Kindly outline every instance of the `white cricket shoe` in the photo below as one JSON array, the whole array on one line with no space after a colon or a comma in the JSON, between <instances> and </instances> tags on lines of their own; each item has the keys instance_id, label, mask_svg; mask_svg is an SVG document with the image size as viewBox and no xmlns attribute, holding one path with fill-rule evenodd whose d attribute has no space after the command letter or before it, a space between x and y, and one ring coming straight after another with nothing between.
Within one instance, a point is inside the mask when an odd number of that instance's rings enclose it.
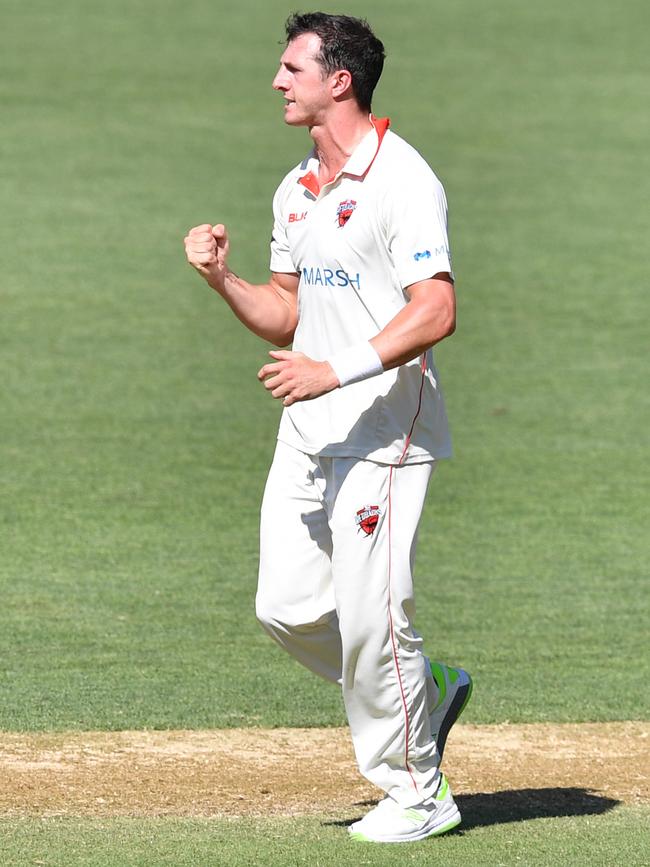
<instances>
[{"instance_id":1,"label":"white cricket shoe","mask_svg":"<svg viewBox=\"0 0 650 867\"><path fill-rule=\"evenodd\" d=\"M445 776L441 774L440 784L436 796L428 801L410 808L402 808L390 797L385 798L361 820L351 825L348 830L353 840L372 842L395 843L418 841L428 837L445 833L458 825L461 820L459 809L453 799L451 790Z\"/></svg>"}]
</instances>

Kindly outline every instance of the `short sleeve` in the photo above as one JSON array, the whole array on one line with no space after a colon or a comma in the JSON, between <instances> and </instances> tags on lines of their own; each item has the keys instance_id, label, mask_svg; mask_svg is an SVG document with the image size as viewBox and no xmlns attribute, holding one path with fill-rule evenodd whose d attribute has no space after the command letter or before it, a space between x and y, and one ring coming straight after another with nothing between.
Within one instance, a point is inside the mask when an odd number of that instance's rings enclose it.
<instances>
[{"instance_id":1,"label":"short sleeve","mask_svg":"<svg viewBox=\"0 0 650 867\"><path fill-rule=\"evenodd\" d=\"M286 223L283 217L283 210L282 206L284 183L276 191L273 200L273 214L274 220L270 246L270 271L278 273L298 273L291 256L286 229Z\"/></svg>"},{"instance_id":2,"label":"short sleeve","mask_svg":"<svg viewBox=\"0 0 650 867\"><path fill-rule=\"evenodd\" d=\"M438 272L450 272L453 276L447 229L447 203L444 190L439 180L429 168L424 167L412 175L407 180L395 178L385 200L385 218L389 252L402 288L432 277Z\"/></svg>"}]
</instances>

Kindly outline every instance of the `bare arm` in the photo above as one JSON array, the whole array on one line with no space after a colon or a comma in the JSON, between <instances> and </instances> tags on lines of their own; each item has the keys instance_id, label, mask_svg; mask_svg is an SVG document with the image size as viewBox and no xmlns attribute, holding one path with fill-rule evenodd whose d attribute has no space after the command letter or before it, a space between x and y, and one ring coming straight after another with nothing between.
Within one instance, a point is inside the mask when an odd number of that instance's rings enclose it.
<instances>
[{"instance_id":1,"label":"bare arm","mask_svg":"<svg viewBox=\"0 0 650 867\"><path fill-rule=\"evenodd\" d=\"M434 345L454 332L456 321L456 306L453 280L448 273L438 273L433 278L417 282L406 289L406 293L410 299L408 304L374 337L370 341L383 363L384 369L390 369L403 364L420 355Z\"/></svg>"},{"instance_id":2,"label":"bare arm","mask_svg":"<svg viewBox=\"0 0 650 867\"><path fill-rule=\"evenodd\" d=\"M222 225L203 224L191 229L185 239L185 248L188 261L204 278L209 285L222 296L242 323L254 333L278 346L285 346L291 343L297 323L297 294L299 279L297 274L272 273L268 283L259 285L250 283L237 276L227 266L229 243L226 228Z\"/></svg>"},{"instance_id":3,"label":"bare arm","mask_svg":"<svg viewBox=\"0 0 650 867\"><path fill-rule=\"evenodd\" d=\"M455 328L455 294L453 281L449 273L439 273L432 278L414 283L406 291L410 301L370 342L381 359L384 369L395 368L418 356L453 332ZM276 362L264 365L258 373L258 377L275 398L283 399L284 405L288 406L297 401L312 399L337 388L340 384L330 364L326 361L315 361L300 353L285 351L272 351L271 355Z\"/></svg>"}]
</instances>

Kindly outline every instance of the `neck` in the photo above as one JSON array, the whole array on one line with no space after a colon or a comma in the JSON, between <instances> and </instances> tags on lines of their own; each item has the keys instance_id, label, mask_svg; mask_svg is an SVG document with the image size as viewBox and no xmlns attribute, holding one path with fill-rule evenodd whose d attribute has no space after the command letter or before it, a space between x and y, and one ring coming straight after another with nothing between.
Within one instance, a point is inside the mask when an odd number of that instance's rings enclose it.
<instances>
[{"instance_id":1,"label":"neck","mask_svg":"<svg viewBox=\"0 0 650 867\"><path fill-rule=\"evenodd\" d=\"M360 142L373 127L368 114L357 109L352 112L341 113L336 117L327 119L325 123L311 127L309 131L315 145L316 154L319 161L319 175L322 182L330 179L339 173Z\"/></svg>"}]
</instances>

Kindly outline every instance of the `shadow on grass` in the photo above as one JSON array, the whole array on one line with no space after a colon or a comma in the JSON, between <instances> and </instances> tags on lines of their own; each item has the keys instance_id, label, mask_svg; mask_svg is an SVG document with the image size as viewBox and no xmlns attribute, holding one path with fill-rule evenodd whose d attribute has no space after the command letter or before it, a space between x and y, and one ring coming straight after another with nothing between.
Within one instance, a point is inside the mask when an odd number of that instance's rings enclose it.
<instances>
[{"instance_id":1,"label":"shadow on grass","mask_svg":"<svg viewBox=\"0 0 650 867\"><path fill-rule=\"evenodd\" d=\"M508 790L491 793L479 793L459 796L455 797L463 819L461 829L466 830L478 827L543 818L547 818L602 814L611 810L622 802L615 799L597 794L586 789L573 787L554 787L533 789Z\"/></svg>"},{"instance_id":2,"label":"shadow on grass","mask_svg":"<svg viewBox=\"0 0 650 867\"><path fill-rule=\"evenodd\" d=\"M565 788L556 787L548 788L510 790L454 796L462 816L462 825L456 833L461 833L474 828L536 819L601 814L608 812L621 803L615 799L597 794L586 789L571 787ZM345 827L358 820L360 816L353 819L328 822L324 824ZM355 806L373 806L377 801L360 802Z\"/></svg>"}]
</instances>

